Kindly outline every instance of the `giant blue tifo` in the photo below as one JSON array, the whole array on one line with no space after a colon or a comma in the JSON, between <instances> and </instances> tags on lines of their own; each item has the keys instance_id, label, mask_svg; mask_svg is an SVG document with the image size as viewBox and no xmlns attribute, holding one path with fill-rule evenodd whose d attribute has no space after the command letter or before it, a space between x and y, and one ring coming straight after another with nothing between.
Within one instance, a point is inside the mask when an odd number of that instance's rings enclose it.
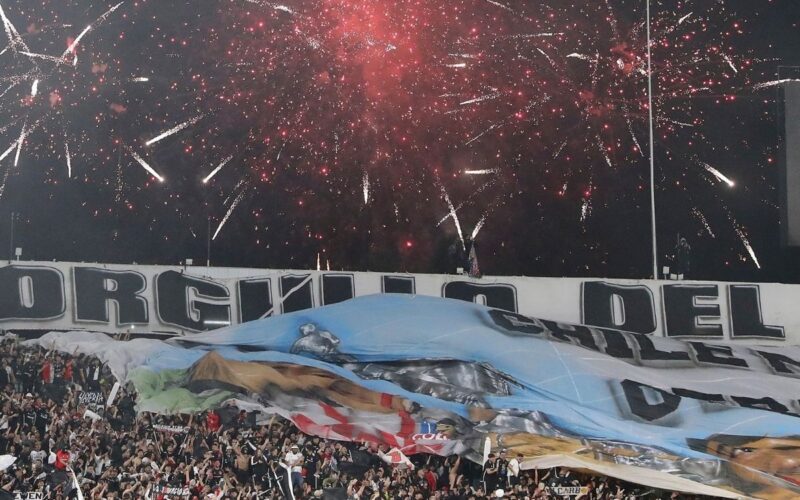
<instances>
[{"instance_id":1,"label":"giant blue tifo","mask_svg":"<svg viewBox=\"0 0 800 500\"><path fill-rule=\"evenodd\" d=\"M375 295L205 333L160 340L137 339L125 342L89 332L51 333L33 342L69 352L79 351L99 356L119 379L136 385L138 411L187 414L231 403L289 417L302 431L331 439L379 442L410 453L458 454L481 463L488 442L493 450L506 449L510 455L523 454L523 468L562 466L587 469L659 488L727 497L800 498L800 348L739 346L679 341L600 328L562 324L454 300L408 295Z\"/></svg>"}]
</instances>

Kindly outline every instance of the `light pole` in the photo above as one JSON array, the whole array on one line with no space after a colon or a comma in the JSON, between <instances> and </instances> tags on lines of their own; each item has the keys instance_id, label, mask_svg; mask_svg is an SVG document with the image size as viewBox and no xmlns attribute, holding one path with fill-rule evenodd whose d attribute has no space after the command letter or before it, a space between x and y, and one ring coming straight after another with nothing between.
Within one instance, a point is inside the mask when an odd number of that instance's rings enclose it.
<instances>
[{"instance_id":1,"label":"light pole","mask_svg":"<svg viewBox=\"0 0 800 500\"><path fill-rule=\"evenodd\" d=\"M652 262L653 266L652 279L658 280L658 260L655 199L655 179L654 156L654 130L652 77L651 50L651 0L646 0L646 17L647 51L648 100L649 128L650 179L651 217L652 245Z\"/></svg>"},{"instance_id":2,"label":"light pole","mask_svg":"<svg viewBox=\"0 0 800 500\"><path fill-rule=\"evenodd\" d=\"M12 211L11 213L10 226L10 232L9 249L8 260L10 264L12 260L14 252L14 233L15 225L16 213Z\"/></svg>"}]
</instances>

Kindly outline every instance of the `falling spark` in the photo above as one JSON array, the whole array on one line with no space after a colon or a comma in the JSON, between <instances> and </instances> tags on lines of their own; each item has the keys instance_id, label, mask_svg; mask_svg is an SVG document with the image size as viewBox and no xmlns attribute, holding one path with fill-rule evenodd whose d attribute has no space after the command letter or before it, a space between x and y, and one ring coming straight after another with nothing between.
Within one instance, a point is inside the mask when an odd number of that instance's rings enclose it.
<instances>
[{"instance_id":1,"label":"falling spark","mask_svg":"<svg viewBox=\"0 0 800 500\"><path fill-rule=\"evenodd\" d=\"M137 77L132 79L133 82L148 82L151 80L147 77Z\"/></svg>"},{"instance_id":2,"label":"falling spark","mask_svg":"<svg viewBox=\"0 0 800 500\"><path fill-rule=\"evenodd\" d=\"M758 90L770 87L781 85L785 83L793 83L800 82L800 79L780 79L782 80L777 80L766 82L758 84L753 87L754 90Z\"/></svg>"},{"instance_id":3,"label":"falling spark","mask_svg":"<svg viewBox=\"0 0 800 500\"><path fill-rule=\"evenodd\" d=\"M486 220L488 214L484 214L476 225L471 234L471 238L474 242L478 234L485 224Z\"/></svg>"},{"instance_id":4,"label":"falling spark","mask_svg":"<svg viewBox=\"0 0 800 500\"><path fill-rule=\"evenodd\" d=\"M31 92L31 97L36 97L38 93L39 79L34 80L34 81L32 85Z\"/></svg>"},{"instance_id":5,"label":"falling spark","mask_svg":"<svg viewBox=\"0 0 800 500\"><path fill-rule=\"evenodd\" d=\"M19 54L24 55L30 58L36 58L41 59L60 64L66 64L63 58L60 58L44 54L35 53L27 51L20 51Z\"/></svg>"},{"instance_id":6,"label":"falling spark","mask_svg":"<svg viewBox=\"0 0 800 500\"><path fill-rule=\"evenodd\" d=\"M592 61L594 59L589 56L583 54L577 53L572 53L565 56L568 58L575 58L588 61Z\"/></svg>"},{"instance_id":7,"label":"falling spark","mask_svg":"<svg viewBox=\"0 0 800 500\"><path fill-rule=\"evenodd\" d=\"M716 238L716 237L709 224L704 214L700 210L695 207L692 211L693 215L698 218L705 229L712 238Z\"/></svg>"},{"instance_id":8,"label":"falling spark","mask_svg":"<svg viewBox=\"0 0 800 500\"><path fill-rule=\"evenodd\" d=\"M568 141L566 139L560 146L554 155L553 158L554 159L558 158L563 150L567 144Z\"/></svg>"},{"instance_id":9,"label":"falling spark","mask_svg":"<svg viewBox=\"0 0 800 500\"><path fill-rule=\"evenodd\" d=\"M22 146L25 140L27 132L27 121L26 119L21 130L20 136L17 142L17 148L15 156L14 167L17 168L21 152Z\"/></svg>"},{"instance_id":10,"label":"falling spark","mask_svg":"<svg viewBox=\"0 0 800 500\"><path fill-rule=\"evenodd\" d=\"M486 2L506 10L510 12L515 12L512 8L508 7L508 6L494 0L486 0Z\"/></svg>"},{"instance_id":11,"label":"falling spark","mask_svg":"<svg viewBox=\"0 0 800 500\"><path fill-rule=\"evenodd\" d=\"M449 214L448 216L452 218L456 227L459 238L465 250L466 248L463 235L460 222L458 218L457 212L448 194L443 185L440 185L441 192L444 197L449 209Z\"/></svg>"},{"instance_id":12,"label":"falling spark","mask_svg":"<svg viewBox=\"0 0 800 500\"><path fill-rule=\"evenodd\" d=\"M462 62L462 63L447 64L446 67L455 68L464 68L468 65L467 64Z\"/></svg>"},{"instance_id":13,"label":"falling spark","mask_svg":"<svg viewBox=\"0 0 800 500\"><path fill-rule=\"evenodd\" d=\"M464 169L464 174L467 175L485 175L497 173L500 170L496 168L491 168L493 169L470 170L469 169L465 170Z\"/></svg>"},{"instance_id":14,"label":"falling spark","mask_svg":"<svg viewBox=\"0 0 800 500\"><path fill-rule=\"evenodd\" d=\"M202 180L202 183L205 184L209 182L226 164L232 160L233 156L234 155L231 155L225 159L206 177Z\"/></svg>"},{"instance_id":15,"label":"falling spark","mask_svg":"<svg viewBox=\"0 0 800 500\"><path fill-rule=\"evenodd\" d=\"M498 93L492 93L494 94L489 94L472 99L458 103L462 106L482 102L484 101L498 98L502 94Z\"/></svg>"},{"instance_id":16,"label":"falling spark","mask_svg":"<svg viewBox=\"0 0 800 500\"><path fill-rule=\"evenodd\" d=\"M83 37L93 28L103 22L125 2L121 2L112 7L96 20L90 24L75 38L62 55L62 60L66 60L69 54L74 54L77 47ZM77 55L74 59L73 65L77 64Z\"/></svg>"},{"instance_id":17,"label":"falling spark","mask_svg":"<svg viewBox=\"0 0 800 500\"><path fill-rule=\"evenodd\" d=\"M0 161L4 160L17 146L18 141L14 141L8 149L0 155Z\"/></svg>"},{"instance_id":18,"label":"falling spark","mask_svg":"<svg viewBox=\"0 0 800 500\"><path fill-rule=\"evenodd\" d=\"M68 178L71 178L72 168L71 162L71 158L69 146L69 142L65 139L65 147L66 161L68 172Z\"/></svg>"},{"instance_id":19,"label":"falling spark","mask_svg":"<svg viewBox=\"0 0 800 500\"><path fill-rule=\"evenodd\" d=\"M363 174L362 184L363 188L363 195L364 203L367 204L369 200L370 190L370 182L368 172L365 171Z\"/></svg>"},{"instance_id":20,"label":"falling spark","mask_svg":"<svg viewBox=\"0 0 800 500\"><path fill-rule=\"evenodd\" d=\"M205 116L201 114L166 131L150 140L145 143L146 146L150 146L193 125L199 121Z\"/></svg>"},{"instance_id":21,"label":"falling spark","mask_svg":"<svg viewBox=\"0 0 800 500\"><path fill-rule=\"evenodd\" d=\"M585 222L591 213L591 199L587 197L583 199L581 210L580 221Z\"/></svg>"},{"instance_id":22,"label":"falling spark","mask_svg":"<svg viewBox=\"0 0 800 500\"><path fill-rule=\"evenodd\" d=\"M748 239L744 233L741 229L737 227L736 232L755 264L758 269L761 269L761 267L757 257Z\"/></svg>"},{"instance_id":23,"label":"falling spark","mask_svg":"<svg viewBox=\"0 0 800 500\"><path fill-rule=\"evenodd\" d=\"M693 12L690 12L690 13L682 17L678 20L677 24L680 25L687 20L693 15Z\"/></svg>"},{"instance_id":24,"label":"falling spark","mask_svg":"<svg viewBox=\"0 0 800 500\"><path fill-rule=\"evenodd\" d=\"M605 146L600 135L597 135L597 146L599 151L600 151L609 167L613 168L613 164L611 159Z\"/></svg>"},{"instance_id":25,"label":"falling spark","mask_svg":"<svg viewBox=\"0 0 800 500\"><path fill-rule=\"evenodd\" d=\"M19 44L24 50L29 51L28 47L14 26L6 15L1 3L0 6L0 17L3 22L5 30L10 42L10 47L16 51L16 48Z\"/></svg>"},{"instance_id":26,"label":"falling spark","mask_svg":"<svg viewBox=\"0 0 800 500\"><path fill-rule=\"evenodd\" d=\"M724 60L725 60L734 72L738 74L738 70L729 56L725 54L723 54L723 56Z\"/></svg>"},{"instance_id":27,"label":"falling spark","mask_svg":"<svg viewBox=\"0 0 800 500\"><path fill-rule=\"evenodd\" d=\"M228 210L226 214L221 221L212 238L212 241L216 239L221 230L228 220L236 208L241 202L247 192L246 186L240 192L234 200Z\"/></svg>"},{"instance_id":28,"label":"falling spark","mask_svg":"<svg viewBox=\"0 0 800 500\"><path fill-rule=\"evenodd\" d=\"M720 181L726 183L730 187L735 187L735 182L723 174L718 170L712 166L704 162L700 162L701 166L703 166L707 171L713 175Z\"/></svg>"},{"instance_id":29,"label":"falling spark","mask_svg":"<svg viewBox=\"0 0 800 500\"><path fill-rule=\"evenodd\" d=\"M148 172L156 178L160 182L164 182L165 179L157 172L139 155L132 149L129 146L128 149L134 159Z\"/></svg>"},{"instance_id":30,"label":"falling spark","mask_svg":"<svg viewBox=\"0 0 800 500\"><path fill-rule=\"evenodd\" d=\"M533 38L548 37L561 36L565 34L562 32L543 32L541 33L523 34L515 35L508 37L511 39L524 39Z\"/></svg>"},{"instance_id":31,"label":"falling spark","mask_svg":"<svg viewBox=\"0 0 800 500\"><path fill-rule=\"evenodd\" d=\"M551 57L545 52L540 48L537 48L537 51L543 55L548 61L551 65L555 67L555 63Z\"/></svg>"}]
</instances>

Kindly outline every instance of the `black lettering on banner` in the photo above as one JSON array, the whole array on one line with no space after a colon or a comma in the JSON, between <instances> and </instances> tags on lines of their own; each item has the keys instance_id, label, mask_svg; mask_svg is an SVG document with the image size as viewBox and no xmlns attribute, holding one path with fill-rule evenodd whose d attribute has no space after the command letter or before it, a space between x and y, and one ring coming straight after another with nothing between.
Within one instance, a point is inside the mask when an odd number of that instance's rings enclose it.
<instances>
[{"instance_id":1,"label":"black lettering on banner","mask_svg":"<svg viewBox=\"0 0 800 500\"><path fill-rule=\"evenodd\" d=\"M764 351L755 350L753 351L761 357L775 374L782 375L786 375L797 378L800 378L800 361L796 360L784 355L776 353Z\"/></svg>"},{"instance_id":2,"label":"black lettering on banner","mask_svg":"<svg viewBox=\"0 0 800 500\"><path fill-rule=\"evenodd\" d=\"M662 291L664 305L665 327L665 334L669 337L723 337L722 324L711 324L706 322L720 319L720 308L718 304L707 304L699 303L698 300L709 300L718 298L718 285L686 285L664 285Z\"/></svg>"},{"instance_id":3,"label":"black lettering on banner","mask_svg":"<svg viewBox=\"0 0 800 500\"><path fill-rule=\"evenodd\" d=\"M591 330L585 326L575 325L561 325L557 322L546 320L541 320L542 324L549 330L552 337L561 341L581 346L599 352L599 348Z\"/></svg>"},{"instance_id":4,"label":"black lettering on banner","mask_svg":"<svg viewBox=\"0 0 800 500\"><path fill-rule=\"evenodd\" d=\"M280 277L279 282L280 295L282 299L281 304L281 311L286 313L314 308L312 288L312 276L309 274L301 275L284 275Z\"/></svg>"},{"instance_id":5,"label":"black lettering on banner","mask_svg":"<svg viewBox=\"0 0 800 500\"><path fill-rule=\"evenodd\" d=\"M132 271L116 271L94 268L75 266L73 270L73 280L75 303L75 313L77 321L110 323L111 317L109 305L113 303L116 307L116 316L115 320L117 325L147 324L149 320L147 299L139 294L146 290L147 284L145 277L140 273Z\"/></svg>"},{"instance_id":6,"label":"black lettering on banner","mask_svg":"<svg viewBox=\"0 0 800 500\"><path fill-rule=\"evenodd\" d=\"M63 316L66 310L64 283L64 276L58 269L47 267L40 267L11 265L0 268L0 320L46 320L59 318Z\"/></svg>"},{"instance_id":7,"label":"black lettering on banner","mask_svg":"<svg viewBox=\"0 0 800 500\"><path fill-rule=\"evenodd\" d=\"M672 393L680 397L704 401L711 403L730 405L721 394L712 394L700 392L679 388L672 388Z\"/></svg>"},{"instance_id":8,"label":"black lettering on banner","mask_svg":"<svg viewBox=\"0 0 800 500\"><path fill-rule=\"evenodd\" d=\"M754 398L738 396L731 396L731 399L741 406L746 408L761 409L784 414L790 413L789 408L770 397L758 398Z\"/></svg>"},{"instance_id":9,"label":"black lettering on banner","mask_svg":"<svg viewBox=\"0 0 800 500\"><path fill-rule=\"evenodd\" d=\"M674 412L678 407L681 401L681 397L651 386L627 379L620 382L622 388L627 402L632 414L648 422L658 420Z\"/></svg>"},{"instance_id":10,"label":"black lettering on banner","mask_svg":"<svg viewBox=\"0 0 800 500\"><path fill-rule=\"evenodd\" d=\"M761 309L760 290L758 285L729 285L729 305L731 329L731 338L752 338L785 339L784 327L779 326L765 325Z\"/></svg>"},{"instance_id":11,"label":"black lettering on banner","mask_svg":"<svg viewBox=\"0 0 800 500\"><path fill-rule=\"evenodd\" d=\"M415 286L415 277L411 276L394 276L384 275L381 280L382 288L382 293L391 293L414 294L416 293Z\"/></svg>"},{"instance_id":12,"label":"black lettering on banner","mask_svg":"<svg viewBox=\"0 0 800 500\"><path fill-rule=\"evenodd\" d=\"M694 352L697 362L701 364L706 364L719 365L729 367L737 367L748 368L748 363L744 360L735 356L731 347L718 345L713 345L700 342L688 342Z\"/></svg>"},{"instance_id":13,"label":"black lettering on banner","mask_svg":"<svg viewBox=\"0 0 800 500\"><path fill-rule=\"evenodd\" d=\"M159 318L163 323L195 331L210 330L230 325L231 321L230 294L227 288L222 284L174 271L167 271L158 275L156 279L157 306Z\"/></svg>"},{"instance_id":14,"label":"black lettering on banner","mask_svg":"<svg viewBox=\"0 0 800 500\"><path fill-rule=\"evenodd\" d=\"M442 297L478 303L479 298L483 297L483 304L489 307L513 312L517 312L517 302L516 289L514 286L506 284L488 284L474 283L462 281L453 281L443 285Z\"/></svg>"},{"instance_id":15,"label":"black lettering on banner","mask_svg":"<svg viewBox=\"0 0 800 500\"><path fill-rule=\"evenodd\" d=\"M239 281L237 287L239 302L239 314L240 322L243 323L260 319L264 317L274 315L270 277L261 279L248 279Z\"/></svg>"},{"instance_id":16,"label":"black lettering on banner","mask_svg":"<svg viewBox=\"0 0 800 500\"><path fill-rule=\"evenodd\" d=\"M639 349L640 358L643 362L652 361L691 361L688 352L680 351L666 351L658 349L652 338L645 335L637 334L631 334L631 336L638 345ZM663 342L661 339L659 343Z\"/></svg>"},{"instance_id":17,"label":"black lettering on banner","mask_svg":"<svg viewBox=\"0 0 800 500\"><path fill-rule=\"evenodd\" d=\"M355 295L354 276L351 274L336 274L326 273L322 275L321 286L321 299L322 305L328 305L337 303L352 299Z\"/></svg>"},{"instance_id":18,"label":"black lettering on banner","mask_svg":"<svg viewBox=\"0 0 800 500\"><path fill-rule=\"evenodd\" d=\"M88 391L83 391L78 394L78 401L79 405L86 406L104 406L105 400L104 396L102 392Z\"/></svg>"},{"instance_id":19,"label":"black lettering on banner","mask_svg":"<svg viewBox=\"0 0 800 500\"><path fill-rule=\"evenodd\" d=\"M535 336L541 336L546 330L539 320L533 318L529 318L520 314L493 309L489 311L489 315L495 324L509 333L514 333Z\"/></svg>"},{"instance_id":20,"label":"black lettering on banner","mask_svg":"<svg viewBox=\"0 0 800 500\"><path fill-rule=\"evenodd\" d=\"M635 356L633 351L627 341L625 334L619 331L605 328L596 328L602 334L605 344L604 352L608 355L618 359L629 360L633 360Z\"/></svg>"},{"instance_id":21,"label":"black lettering on banner","mask_svg":"<svg viewBox=\"0 0 800 500\"><path fill-rule=\"evenodd\" d=\"M655 301L651 290L646 285L622 285L598 281L581 283L581 308L582 318L581 323L588 325L616 329L644 334L650 334L656 331Z\"/></svg>"}]
</instances>

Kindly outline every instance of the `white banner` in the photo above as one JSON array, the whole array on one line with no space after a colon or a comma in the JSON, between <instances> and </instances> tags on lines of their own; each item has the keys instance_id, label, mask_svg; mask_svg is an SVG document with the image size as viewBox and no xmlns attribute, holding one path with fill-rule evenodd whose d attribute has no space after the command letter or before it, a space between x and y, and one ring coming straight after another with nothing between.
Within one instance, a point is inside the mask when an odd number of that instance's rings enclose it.
<instances>
[{"instance_id":1,"label":"white banner","mask_svg":"<svg viewBox=\"0 0 800 500\"><path fill-rule=\"evenodd\" d=\"M56 263L46 262L17 262L0 267L0 328L8 330L83 330L122 334L184 335L254 320L264 317L336 303L358 296L385 293L405 293L460 299L558 322L577 323L673 338L769 345L800 345L800 313L795 306L800 300L800 286L777 284L557 278L491 277L474 279L459 275L260 270L250 269Z\"/></svg>"}]
</instances>

